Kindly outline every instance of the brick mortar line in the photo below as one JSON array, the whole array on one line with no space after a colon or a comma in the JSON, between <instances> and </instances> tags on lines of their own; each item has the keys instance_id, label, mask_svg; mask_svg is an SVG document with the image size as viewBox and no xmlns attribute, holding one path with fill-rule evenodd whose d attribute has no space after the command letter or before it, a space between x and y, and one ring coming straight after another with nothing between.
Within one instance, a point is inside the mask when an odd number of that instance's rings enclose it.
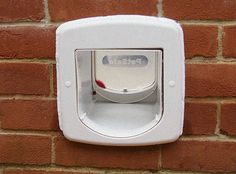
<instances>
[{"instance_id":1,"label":"brick mortar line","mask_svg":"<svg viewBox=\"0 0 236 174\"><path fill-rule=\"evenodd\" d=\"M217 102L216 118L216 122L215 133L216 135L220 136L220 123L221 119L220 121L221 115L221 106L220 102Z\"/></svg>"},{"instance_id":2,"label":"brick mortar line","mask_svg":"<svg viewBox=\"0 0 236 174\"><path fill-rule=\"evenodd\" d=\"M215 58L210 58L199 56L194 56L196 57L188 58L185 59L185 63L215 63L220 61Z\"/></svg>"},{"instance_id":3,"label":"brick mortar line","mask_svg":"<svg viewBox=\"0 0 236 174\"><path fill-rule=\"evenodd\" d=\"M56 61L51 59L45 59L41 58L43 59L37 58L0 58L0 63L36 63L51 64L56 64Z\"/></svg>"},{"instance_id":4,"label":"brick mortar line","mask_svg":"<svg viewBox=\"0 0 236 174\"><path fill-rule=\"evenodd\" d=\"M236 137L232 137L220 134L219 135L207 136L204 135L200 136L196 136L192 135L188 136L183 136L179 138L179 141L197 141L202 142L200 141L213 142L229 142L236 143Z\"/></svg>"},{"instance_id":5,"label":"brick mortar line","mask_svg":"<svg viewBox=\"0 0 236 174\"><path fill-rule=\"evenodd\" d=\"M157 0L157 8L158 14L157 15L158 17L162 17L163 15L163 9L162 4L162 0Z\"/></svg>"},{"instance_id":6,"label":"brick mortar line","mask_svg":"<svg viewBox=\"0 0 236 174\"><path fill-rule=\"evenodd\" d=\"M143 172L153 173L154 170L153 169L147 170L149 169L143 170L145 169L129 169L119 168L97 167L89 167L71 166L66 166L56 165L52 167L47 165L38 165L38 166L35 164L29 165L31 164L6 164L1 167L5 167L6 169L13 170L34 170L41 171L39 170L51 171L55 171L74 172L93 172L106 174L107 173L117 173L121 172L122 173L126 172L130 174L131 172L138 173L145 173Z\"/></svg>"},{"instance_id":7,"label":"brick mortar line","mask_svg":"<svg viewBox=\"0 0 236 174\"><path fill-rule=\"evenodd\" d=\"M154 172L147 170L143 171L145 170L141 170L141 171L136 169L135 171L135 169L131 170L122 169L118 170L119 169L115 170L111 169L109 171L105 171L105 173L103 174L154 174Z\"/></svg>"},{"instance_id":8,"label":"brick mortar line","mask_svg":"<svg viewBox=\"0 0 236 174\"><path fill-rule=\"evenodd\" d=\"M222 63L226 62L229 63L233 62L232 63L236 62L236 57L226 57L228 58L221 56L223 55L218 55L216 57L209 57L199 56L195 56L190 58L186 58L185 61L185 63L191 62L195 63L193 62L221 62L219 63L223 62ZM223 50L221 47L222 50L219 50L219 51L223 52ZM222 44L222 41L220 41L221 43L219 44ZM218 54L218 52L217 50L217 54Z\"/></svg>"},{"instance_id":9,"label":"brick mortar line","mask_svg":"<svg viewBox=\"0 0 236 174\"><path fill-rule=\"evenodd\" d=\"M41 130L43 131L25 130L12 130L0 129L0 135L10 135L8 136L12 135L27 136L37 136L46 137L50 137L54 136L61 137L60 132L58 131L45 131Z\"/></svg>"},{"instance_id":10,"label":"brick mortar line","mask_svg":"<svg viewBox=\"0 0 236 174\"><path fill-rule=\"evenodd\" d=\"M52 143L51 141L51 167L55 167L56 157L56 152L55 149L56 151L55 147L56 149L55 144L55 138L58 136L53 136L51 139Z\"/></svg>"},{"instance_id":11,"label":"brick mortar line","mask_svg":"<svg viewBox=\"0 0 236 174\"><path fill-rule=\"evenodd\" d=\"M175 20L184 25L186 24L189 25L217 25L215 26L219 25L224 26L232 25L236 25L236 20L226 21L209 20L208 20Z\"/></svg>"},{"instance_id":12,"label":"brick mortar line","mask_svg":"<svg viewBox=\"0 0 236 174\"><path fill-rule=\"evenodd\" d=\"M222 59L224 60L210 59L205 59L205 60L197 58L198 59L189 59L185 60L185 64L236 64L236 59L232 59L227 61L228 60Z\"/></svg>"},{"instance_id":13,"label":"brick mortar line","mask_svg":"<svg viewBox=\"0 0 236 174\"><path fill-rule=\"evenodd\" d=\"M226 58L222 56L221 59L221 61L232 63L236 62L236 58L234 57L235 58L232 57ZM222 49L222 51L223 51L223 50Z\"/></svg>"},{"instance_id":14,"label":"brick mortar line","mask_svg":"<svg viewBox=\"0 0 236 174\"><path fill-rule=\"evenodd\" d=\"M223 104L236 104L236 100L224 100L220 101L221 106Z\"/></svg>"},{"instance_id":15,"label":"brick mortar line","mask_svg":"<svg viewBox=\"0 0 236 174\"><path fill-rule=\"evenodd\" d=\"M138 173L143 174L160 174L159 172L162 170L158 169L132 169L116 168L104 168L108 170L105 171L105 174L120 174L118 173L124 174L122 173L126 174L124 173L130 174L134 174Z\"/></svg>"},{"instance_id":16,"label":"brick mortar line","mask_svg":"<svg viewBox=\"0 0 236 174\"><path fill-rule=\"evenodd\" d=\"M108 168L110 169L105 168L103 169L107 169L104 174L120 174L118 173L123 174L138 174L136 173L141 174L153 174L153 170L151 170L145 169L147 170L139 169L141 170L137 169L131 169L115 168Z\"/></svg>"},{"instance_id":17,"label":"brick mortar line","mask_svg":"<svg viewBox=\"0 0 236 174\"><path fill-rule=\"evenodd\" d=\"M223 53L223 45L222 41L223 37L223 27L222 26L218 26L218 33L217 40L218 44L217 55L216 59L219 60L224 60Z\"/></svg>"},{"instance_id":18,"label":"brick mortar line","mask_svg":"<svg viewBox=\"0 0 236 174\"><path fill-rule=\"evenodd\" d=\"M12 164L8 165L4 165L5 169L10 170L30 170L41 171L45 171L49 172L52 171L56 171L73 172L82 172L80 173L87 172L104 173L105 169L94 168L90 167L69 167L58 166L54 167L48 166L33 165L21 164L13 165L15 164Z\"/></svg>"},{"instance_id":19,"label":"brick mortar line","mask_svg":"<svg viewBox=\"0 0 236 174\"><path fill-rule=\"evenodd\" d=\"M214 58L201 57L197 57L187 58L185 61L185 63L202 63L200 62L207 63L234 63L236 62L236 58L226 58L222 56L218 56Z\"/></svg>"},{"instance_id":20,"label":"brick mortar line","mask_svg":"<svg viewBox=\"0 0 236 174\"><path fill-rule=\"evenodd\" d=\"M157 173L158 174L216 174L214 173L206 172L202 172L188 171L184 171L172 170L164 169Z\"/></svg>"},{"instance_id":21,"label":"brick mortar line","mask_svg":"<svg viewBox=\"0 0 236 174\"><path fill-rule=\"evenodd\" d=\"M44 12L45 16L44 21L46 24L50 23L51 19L50 21L51 18L50 17L48 5L48 0L44 0L43 4L44 2Z\"/></svg>"},{"instance_id":22,"label":"brick mortar line","mask_svg":"<svg viewBox=\"0 0 236 174\"><path fill-rule=\"evenodd\" d=\"M49 167L42 167L38 166L32 167L24 166L20 167L20 165L15 166L17 167L7 167L4 169L9 170L29 170L38 171L55 172L53 171L60 172L60 171L67 172L83 172L81 173L88 172L92 172L100 174L111 174L122 173L133 174L137 173L144 174L183 174L212 174L214 173L204 172L184 171L178 171L165 169L157 171L144 170L126 169L112 169L106 170L105 168L103 169L87 167L62 167L64 168L58 167L53 168Z\"/></svg>"},{"instance_id":23,"label":"brick mortar line","mask_svg":"<svg viewBox=\"0 0 236 174\"><path fill-rule=\"evenodd\" d=\"M147 174L189 174L212 174L214 173L207 172L203 172L185 171L180 171L164 169L158 171L148 170L127 169L124 169L112 168L108 170L105 169L107 168L101 168L83 167L49 167L33 165L27 165L21 164L23 165L18 164L20 165L8 165L2 166L2 169L9 170L26 170L41 171L52 172L56 171L61 172L59 171L68 172L83 172L81 173L88 172L92 172L100 174L108 174L125 173L130 174L134 173Z\"/></svg>"},{"instance_id":24,"label":"brick mortar line","mask_svg":"<svg viewBox=\"0 0 236 174\"><path fill-rule=\"evenodd\" d=\"M115 168L111 168L109 169L105 168L101 168L83 167L72 167L68 166L64 167L62 166L50 167L30 165L24 165L24 163L21 167L21 165L15 165L6 166L6 169L9 170L26 170L45 171L49 172L51 171L55 171L74 172L93 172L101 174L106 174L125 173L130 174L134 173L147 174L180 174L180 172L184 174L210 174L212 173L206 172L199 172L183 171L179 171L169 170L163 169L158 171L148 170L129 169Z\"/></svg>"}]
</instances>

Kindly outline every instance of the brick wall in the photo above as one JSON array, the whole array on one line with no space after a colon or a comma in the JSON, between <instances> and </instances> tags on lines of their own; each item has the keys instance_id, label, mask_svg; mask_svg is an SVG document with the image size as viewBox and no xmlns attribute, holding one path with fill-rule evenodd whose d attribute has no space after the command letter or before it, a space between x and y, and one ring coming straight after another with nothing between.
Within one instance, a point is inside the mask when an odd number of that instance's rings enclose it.
<instances>
[{"instance_id":1,"label":"brick wall","mask_svg":"<svg viewBox=\"0 0 236 174\"><path fill-rule=\"evenodd\" d=\"M236 173L236 0L0 0L0 174L92 174L139 173L148 174L152 173L159 174L177 174L182 173L187 174ZM169 17L177 20L182 24L185 36L186 70L186 101L184 135L176 142L164 145L158 145L142 147L104 147L71 142L63 138L58 126L56 106L55 45L55 29L61 22L86 17L115 14L138 14Z\"/></svg>"}]
</instances>

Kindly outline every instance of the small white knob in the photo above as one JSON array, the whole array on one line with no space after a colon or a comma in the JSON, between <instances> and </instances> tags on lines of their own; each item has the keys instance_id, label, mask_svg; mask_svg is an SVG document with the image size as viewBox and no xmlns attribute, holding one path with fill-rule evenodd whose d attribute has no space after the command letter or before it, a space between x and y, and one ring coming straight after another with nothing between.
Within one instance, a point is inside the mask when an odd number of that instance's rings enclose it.
<instances>
[{"instance_id":1,"label":"small white knob","mask_svg":"<svg viewBox=\"0 0 236 174\"><path fill-rule=\"evenodd\" d=\"M169 85L170 87L174 87L175 85L175 81L169 81Z\"/></svg>"},{"instance_id":2,"label":"small white knob","mask_svg":"<svg viewBox=\"0 0 236 174\"><path fill-rule=\"evenodd\" d=\"M66 87L70 87L71 86L71 82L70 81L66 81L65 84Z\"/></svg>"}]
</instances>

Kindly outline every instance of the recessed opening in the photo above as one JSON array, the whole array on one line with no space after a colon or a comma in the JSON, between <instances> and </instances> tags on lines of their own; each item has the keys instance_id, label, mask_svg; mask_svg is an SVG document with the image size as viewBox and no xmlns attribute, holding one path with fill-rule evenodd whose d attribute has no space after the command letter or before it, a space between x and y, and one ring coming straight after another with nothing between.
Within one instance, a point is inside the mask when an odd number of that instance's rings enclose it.
<instances>
[{"instance_id":1,"label":"recessed opening","mask_svg":"<svg viewBox=\"0 0 236 174\"><path fill-rule=\"evenodd\" d=\"M96 81L94 77L95 72L93 68L94 64L94 57L96 54L96 50L75 50L75 66L77 74L76 78L77 82L77 110L79 119L89 128L99 134L106 136L124 138L138 135L146 132L156 125L160 121L162 114L162 55L160 50L147 50L139 49L130 51L125 49L126 60L127 59L127 55L134 60L136 55L146 55L146 58L142 57L147 62L142 65L128 66L125 64L126 67L122 69L121 65L114 65L107 68L107 64L101 64L99 68L103 70L104 65L104 73L99 75L106 78L104 81L109 84L108 87L116 89L103 89L99 85L95 87ZM147 83L137 83L137 85L142 84L142 86L149 86L153 88L135 89L135 80L133 80L132 84L126 83L125 79L122 79L121 83L116 85L117 82L112 83L112 76L106 76L105 72L112 74L117 77L120 70L122 76L122 70L129 73L136 73L140 75L130 74L127 80L130 78L138 78L142 73L142 69L138 69L140 68L146 68L143 74L150 78L149 81L144 77L143 79L147 80ZM99 54L104 54L101 59L96 61L102 61L105 56L110 55L111 51L104 49ZM112 50L113 59L123 52L120 50ZM152 77L146 72L152 68L154 74ZM125 90L121 90L125 86L132 87L133 91L128 88ZM147 63L152 63L155 62L154 66ZM151 86L154 82L155 80L155 85ZM150 80L151 84L147 84ZM132 58L132 53L135 55Z\"/></svg>"}]
</instances>

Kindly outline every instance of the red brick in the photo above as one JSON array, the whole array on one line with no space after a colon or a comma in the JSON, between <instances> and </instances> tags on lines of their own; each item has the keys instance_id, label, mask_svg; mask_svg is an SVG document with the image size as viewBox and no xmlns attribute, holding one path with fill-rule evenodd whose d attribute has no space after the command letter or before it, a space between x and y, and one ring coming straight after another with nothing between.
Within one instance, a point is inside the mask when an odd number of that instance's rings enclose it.
<instances>
[{"instance_id":1,"label":"red brick","mask_svg":"<svg viewBox=\"0 0 236 174\"><path fill-rule=\"evenodd\" d=\"M0 101L0 110L2 121L1 120L1 125L3 129L13 129L18 130L16 129L25 130L58 130L57 111L56 106L56 102L52 100L4 100Z\"/></svg>"},{"instance_id":2,"label":"red brick","mask_svg":"<svg viewBox=\"0 0 236 174\"><path fill-rule=\"evenodd\" d=\"M132 14L153 15L157 15L157 1L155 0L126 0L122 1L106 0L101 0L97 1L91 0L65 0L67 1L61 0L49 0L48 5L49 3L49 10L50 16L52 21L60 21L71 20L81 18L97 16L111 15L120 14Z\"/></svg>"},{"instance_id":3,"label":"red brick","mask_svg":"<svg viewBox=\"0 0 236 174\"><path fill-rule=\"evenodd\" d=\"M39 170L35 171L37 170L18 170L10 169L6 169L3 174L97 174L94 172L90 173L84 172L73 172L57 171L51 171Z\"/></svg>"},{"instance_id":4,"label":"red brick","mask_svg":"<svg viewBox=\"0 0 236 174\"><path fill-rule=\"evenodd\" d=\"M186 67L186 96L195 97L206 97L227 96L236 96L236 80L235 76L236 72L236 65L234 64L187 64Z\"/></svg>"},{"instance_id":5,"label":"red brick","mask_svg":"<svg viewBox=\"0 0 236 174\"><path fill-rule=\"evenodd\" d=\"M185 135L189 134L196 135L205 135L214 134L215 129L216 125L216 108L217 110L216 104L210 103L201 103L187 102L185 105L184 125L184 133Z\"/></svg>"},{"instance_id":6,"label":"red brick","mask_svg":"<svg viewBox=\"0 0 236 174\"><path fill-rule=\"evenodd\" d=\"M48 95L49 93L49 84L50 86L49 79L49 66L45 64L33 63L0 63L0 94L27 94L44 95Z\"/></svg>"},{"instance_id":7,"label":"red brick","mask_svg":"<svg viewBox=\"0 0 236 174\"><path fill-rule=\"evenodd\" d=\"M207 141L177 141L179 142L172 143L164 146L162 153L162 167L165 169L178 170L182 171L184 170L195 171L218 172L236 172L236 143L227 142Z\"/></svg>"},{"instance_id":8,"label":"red brick","mask_svg":"<svg viewBox=\"0 0 236 174\"><path fill-rule=\"evenodd\" d=\"M236 43L236 26L226 26L228 27L224 27L223 40L223 56L228 57L236 57L236 51L235 47Z\"/></svg>"},{"instance_id":9,"label":"red brick","mask_svg":"<svg viewBox=\"0 0 236 174\"><path fill-rule=\"evenodd\" d=\"M22 21L39 21L43 19L44 17L44 11L43 0L0 0L0 21L3 22Z\"/></svg>"},{"instance_id":10,"label":"red brick","mask_svg":"<svg viewBox=\"0 0 236 174\"><path fill-rule=\"evenodd\" d=\"M223 105L222 103L221 110L221 120L220 127L221 133L225 134L230 135L236 136L236 104L234 103L224 103Z\"/></svg>"},{"instance_id":11,"label":"red brick","mask_svg":"<svg viewBox=\"0 0 236 174\"><path fill-rule=\"evenodd\" d=\"M180 20L232 20L236 19L236 1L234 0L183 0L163 0L163 6L164 16Z\"/></svg>"},{"instance_id":12,"label":"red brick","mask_svg":"<svg viewBox=\"0 0 236 174\"><path fill-rule=\"evenodd\" d=\"M158 169L159 147L157 146L135 147L122 147L100 146L90 145L72 142L61 138L57 138L55 148L56 146L56 164L60 165L69 166L75 166L98 167L121 168L136 169Z\"/></svg>"},{"instance_id":13,"label":"red brick","mask_svg":"<svg viewBox=\"0 0 236 174\"><path fill-rule=\"evenodd\" d=\"M37 165L49 164L51 160L51 139L48 137L33 136L15 135L0 135L0 163L22 164L39 164Z\"/></svg>"},{"instance_id":14,"label":"red brick","mask_svg":"<svg viewBox=\"0 0 236 174\"><path fill-rule=\"evenodd\" d=\"M0 57L5 58L54 58L55 50L55 27L50 26L46 27L30 26L9 26L7 27L0 27L0 36L1 40L0 45L1 49L0 50Z\"/></svg>"},{"instance_id":15,"label":"red brick","mask_svg":"<svg viewBox=\"0 0 236 174\"><path fill-rule=\"evenodd\" d=\"M217 40L218 30L216 26L205 26L189 25L185 25L183 26L185 45L185 53L187 58L190 58L195 56L214 57L217 55L217 47L218 45Z\"/></svg>"}]
</instances>

